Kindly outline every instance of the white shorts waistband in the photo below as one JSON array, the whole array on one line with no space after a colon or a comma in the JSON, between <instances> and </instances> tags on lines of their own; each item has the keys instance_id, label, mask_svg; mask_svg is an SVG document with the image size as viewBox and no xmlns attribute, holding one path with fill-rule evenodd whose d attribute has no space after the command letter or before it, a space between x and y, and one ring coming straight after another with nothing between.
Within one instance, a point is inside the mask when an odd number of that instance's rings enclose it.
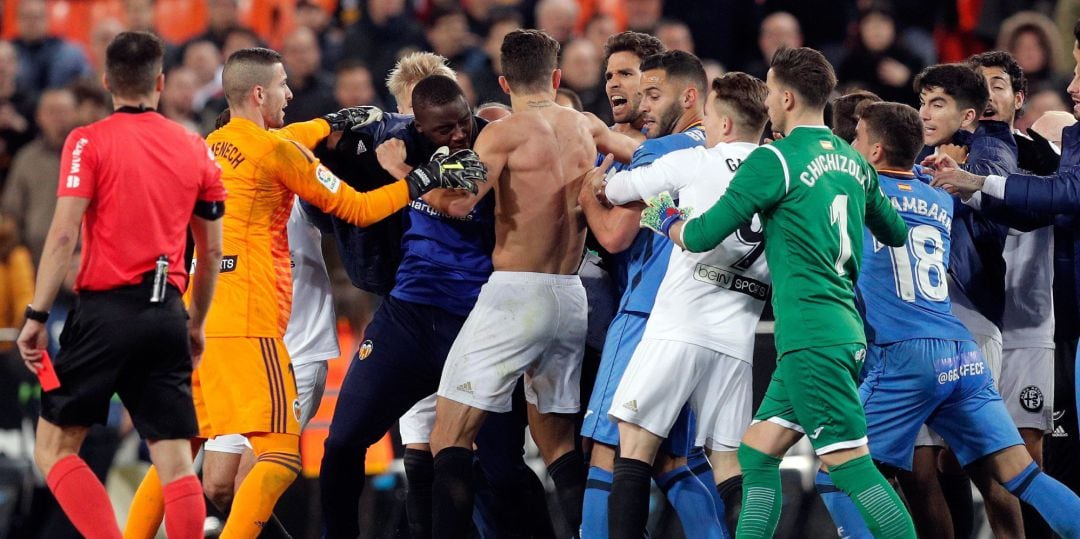
<instances>
[{"instance_id":1,"label":"white shorts waistband","mask_svg":"<svg viewBox=\"0 0 1080 539\"><path fill-rule=\"evenodd\" d=\"M499 284L533 284L553 286L581 286L581 281L579 275L575 274L564 275L530 272L496 271L489 276L488 283Z\"/></svg>"}]
</instances>

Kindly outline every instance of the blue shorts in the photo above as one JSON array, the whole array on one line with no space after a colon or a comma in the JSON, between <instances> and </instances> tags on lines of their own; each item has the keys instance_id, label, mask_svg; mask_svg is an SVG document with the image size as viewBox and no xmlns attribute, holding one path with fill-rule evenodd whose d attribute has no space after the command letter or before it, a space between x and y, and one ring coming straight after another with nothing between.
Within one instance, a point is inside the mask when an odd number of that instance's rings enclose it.
<instances>
[{"instance_id":1,"label":"blue shorts","mask_svg":"<svg viewBox=\"0 0 1080 539\"><path fill-rule=\"evenodd\" d=\"M1002 449L1023 443L1000 396L994 388L990 371L975 342L968 340L914 339L881 346L871 345L867 347L867 364L871 365L859 389L867 421L870 454L874 460L906 470L911 470L915 439L922 424L927 424L943 437L963 466Z\"/></svg>"},{"instance_id":2,"label":"blue shorts","mask_svg":"<svg viewBox=\"0 0 1080 539\"><path fill-rule=\"evenodd\" d=\"M621 379L643 335L648 315L619 311L609 326L596 379L582 426L582 436L610 446L617 446L619 439L617 424L611 421L607 414ZM689 406L684 405L661 449L668 454L682 457L688 455L693 446L694 438L694 420Z\"/></svg>"}]
</instances>

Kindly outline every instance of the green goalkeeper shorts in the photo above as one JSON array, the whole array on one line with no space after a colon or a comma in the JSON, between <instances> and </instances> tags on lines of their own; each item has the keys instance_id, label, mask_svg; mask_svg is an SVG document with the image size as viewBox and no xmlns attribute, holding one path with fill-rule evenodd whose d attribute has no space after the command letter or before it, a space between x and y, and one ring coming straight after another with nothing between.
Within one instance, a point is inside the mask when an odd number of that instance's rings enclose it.
<instances>
[{"instance_id":1,"label":"green goalkeeper shorts","mask_svg":"<svg viewBox=\"0 0 1080 539\"><path fill-rule=\"evenodd\" d=\"M857 387L857 378L865 357L865 345L856 343L803 349L789 352L780 357L762 403L755 416L755 421L769 421L784 427L806 434L818 455L838 450L857 447L867 444L867 430L865 417Z\"/></svg>"}]
</instances>

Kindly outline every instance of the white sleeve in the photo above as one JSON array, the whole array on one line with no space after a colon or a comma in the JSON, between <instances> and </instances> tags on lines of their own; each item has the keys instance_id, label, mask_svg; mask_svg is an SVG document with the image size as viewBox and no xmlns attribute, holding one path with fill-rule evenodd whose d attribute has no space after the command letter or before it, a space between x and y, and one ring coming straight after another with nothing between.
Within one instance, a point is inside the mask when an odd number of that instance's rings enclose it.
<instances>
[{"instance_id":1,"label":"white sleeve","mask_svg":"<svg viewBox=\"0 0 1080 539\"><path fill-rule=\"evenodd\" d=\"M688 163L692 161L693 151L679 151L664 156L647 165L628 171L622 171L609 179L605 188L605 195L612 204L619 205L646 199L666 191L677 197L678 191L686 185L690 177Z\"/></svg>"}]
</instances>

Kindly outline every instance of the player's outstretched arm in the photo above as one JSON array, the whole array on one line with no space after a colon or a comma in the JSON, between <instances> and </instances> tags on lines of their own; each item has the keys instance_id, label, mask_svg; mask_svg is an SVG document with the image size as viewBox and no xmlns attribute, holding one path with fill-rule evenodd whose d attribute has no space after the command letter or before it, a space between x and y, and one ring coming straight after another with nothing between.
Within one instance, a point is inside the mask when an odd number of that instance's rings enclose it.
<instances>
[{"instance_id":1,"label":"player's outstretched arm","mask_svg":"<svg viewBox=\"0 0 1080 539\"><path fill-rule=\"evenodd\" d=\"M640 144L640 142L620 133L613 131L597 117L590 113L585 113L588 120L589 129L599 152L606 154L613 154L615 159L622 163L631 163L634 152Z\"/></svg>"}]
</instances>

